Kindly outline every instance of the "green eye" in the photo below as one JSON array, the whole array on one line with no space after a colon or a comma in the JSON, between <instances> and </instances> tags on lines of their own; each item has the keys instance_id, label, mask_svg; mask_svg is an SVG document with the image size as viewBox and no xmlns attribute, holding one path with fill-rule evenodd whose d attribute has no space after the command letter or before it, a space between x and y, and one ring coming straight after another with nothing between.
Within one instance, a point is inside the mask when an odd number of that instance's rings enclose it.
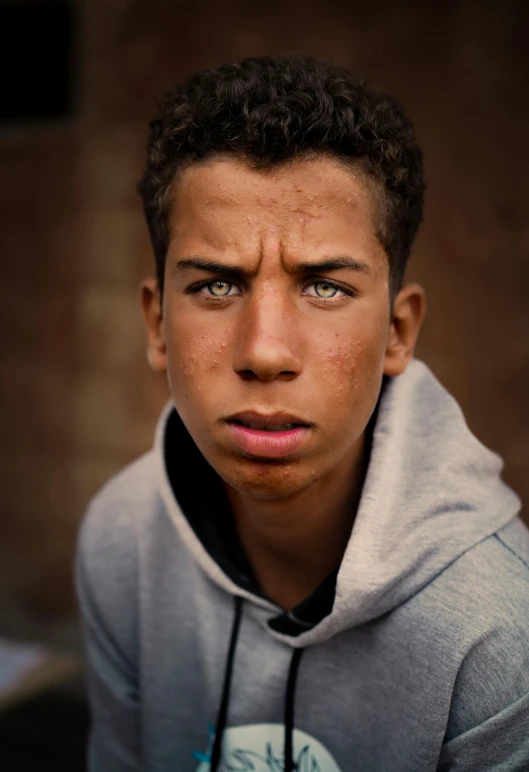
<instances>
[{"instance_id":1,"label":"green eye","mask_svg":"<svg viewBox=\"0 0 529 772\"><path fill-rule=\"evenodd\" d=\"M224 281L216 281L207 285L208 289L212 296L218 297L222 297L228 295L232 287L231 283Z\"/></svg>"},{"instance_id":2,"label":"green eye","mask_svg":"<svg viewBox=\"0 0 529 772\"><path fill-rule=\"evenodd\" d=\"M335 296L338 292L338 288L334 285L327 282L318 282L313 285L317 296L324 298L331 298Z\"/></svg>"}]
</instances>

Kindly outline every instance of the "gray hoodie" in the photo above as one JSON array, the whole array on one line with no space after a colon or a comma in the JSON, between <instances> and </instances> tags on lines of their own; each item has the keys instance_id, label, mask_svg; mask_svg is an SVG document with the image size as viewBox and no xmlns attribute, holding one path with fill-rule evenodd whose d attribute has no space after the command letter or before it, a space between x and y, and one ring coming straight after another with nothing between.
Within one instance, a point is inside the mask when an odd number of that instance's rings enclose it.
<instances>
[{"instance_id":1,"label":"gray hoodie","mask_svg":"<svg viewBox=\"0 0 529 772\"><path fill-rule=\"evenodd\" d=\"M414 360L403 375L385 382L375 417L369 465L350 540L339 568L301 605L287 614L259 592L234 533L233 522L219 478L201 456L171 404L160 418L154 448L108 483L92 501L80 532L77 561L77 583L84 623L93 719L89 764L93 772L145 770L156 772L284 772L434 772L520 772L529 770L529 532L518 517L519 499L500 479L501 461L470 433L459 407L423 363Z\"/></svg>"}]
</instances>

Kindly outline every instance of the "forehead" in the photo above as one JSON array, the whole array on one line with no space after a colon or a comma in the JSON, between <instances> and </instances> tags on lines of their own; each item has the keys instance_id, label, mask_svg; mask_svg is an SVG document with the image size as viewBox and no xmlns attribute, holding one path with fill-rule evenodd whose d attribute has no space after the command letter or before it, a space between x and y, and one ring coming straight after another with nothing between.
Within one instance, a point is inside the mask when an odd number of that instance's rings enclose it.
<instances>
[{"instance_id":1,"label":"forehead","mask_svg":"<svg viewBox=\"0 0 529 772\"><path fill-rule=\"evenodd\" d=\"M173 184L173 203L170 218L170 230L173 239L200 239L215 248L236 247L244 243L245 249L251 249L251 245L273 237L285 245L310 247L347 248L351 241L367 250L384 252L377 237L375 192L363 174L332 158L322 156L315 158L297 160L264 170L253 168L240 159L218 158L191 165L176 178Z\"/></svg>"}]
</instances>

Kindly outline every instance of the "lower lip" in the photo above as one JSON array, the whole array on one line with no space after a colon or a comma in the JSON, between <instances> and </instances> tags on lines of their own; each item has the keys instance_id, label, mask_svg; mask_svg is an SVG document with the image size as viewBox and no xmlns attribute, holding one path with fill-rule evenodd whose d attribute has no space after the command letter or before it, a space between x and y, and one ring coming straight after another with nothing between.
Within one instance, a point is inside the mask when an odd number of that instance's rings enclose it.
<instances>
[{"instance_id":1,"label":"lower lip","mask_svg":"<svg viewBox=\"0 0 529 772\"><path fill-rule=\"evenodd\" d=\"M228 422L227 426L236 445L247 454L264 458L281 458L289 455L297 449L305 439L309 432L309 427L301 426L289 430L279 431L271 431L254 429L232 422Z\"/></svg>"}]
</instances>

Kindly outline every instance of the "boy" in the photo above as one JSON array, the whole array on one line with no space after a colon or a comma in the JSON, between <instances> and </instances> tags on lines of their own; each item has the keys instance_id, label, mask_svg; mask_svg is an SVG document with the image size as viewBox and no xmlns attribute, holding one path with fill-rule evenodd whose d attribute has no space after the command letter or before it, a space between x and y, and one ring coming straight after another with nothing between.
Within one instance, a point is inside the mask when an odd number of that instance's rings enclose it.
<instances>
[{"instance_id":1,"label":"boy","mask_svg":"<svg viewBox=\"0 0 529 772\"><path fill-rule=\"evenodd\" d=\"M199 73L167 95L151 128L146 169L140 187L156 260L156 277L141 284L150 366L167 374L172 399L159 422L154 449L112 480L92 502L80 535L77 580L85 627L93 717L90 759L94 772L260 770L311 772L409 772L529 769L529 533L518 517L519 500L500 480L501 461L471 436L457 405L423 364L411 358L426 306L422 288L402 282L406 263L421 218L424 187L421 154L399 102L364 86L343 69L301 57L257 58Z\"/></svg>"}]
</instances>

